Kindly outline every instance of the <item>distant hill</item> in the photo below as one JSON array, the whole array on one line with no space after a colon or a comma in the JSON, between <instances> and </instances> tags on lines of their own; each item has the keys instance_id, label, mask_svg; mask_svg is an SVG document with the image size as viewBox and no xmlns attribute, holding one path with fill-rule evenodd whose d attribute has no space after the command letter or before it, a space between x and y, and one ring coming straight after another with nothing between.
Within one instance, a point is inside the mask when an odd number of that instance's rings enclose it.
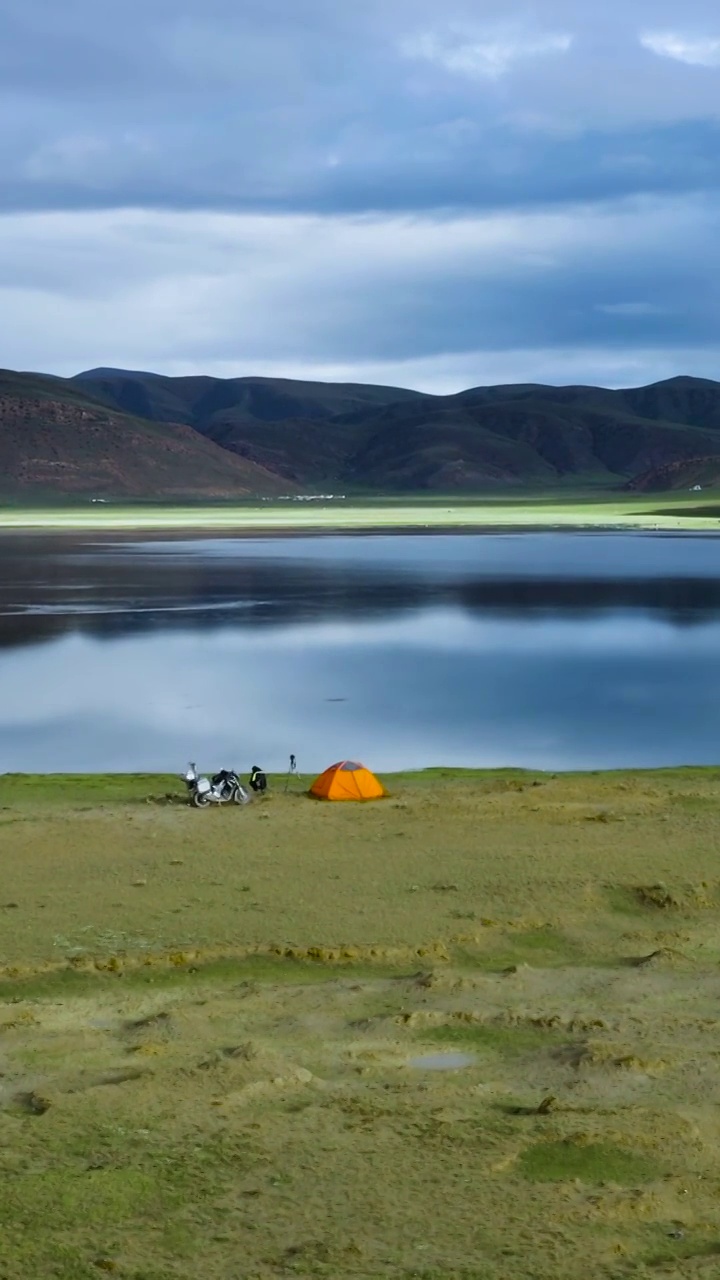
<instances>
[{"instance_id":1,"label":"distant hill","mask_svg":"<svg viewBox=\"0 0 720 1280\"><path fill-rule=\"evenodd\" d=\"M225 448L303 487L327 486L385 491L453 491L512 485L551 485L567 479L621 485L640 472L720 451L720 383L681 377L640 389L616 390L585 386L553 387L532 384L473 388L452 396L436 396L391 387L306 382L252 377L224 380L202 377L175 378L101 368L79 375L74 382L112 406L159 421L184 422Z\"/></svg>"},{"instance_id":2,"label":"distant hill","mask_svg":"<svg viewBox=\"0 0 720 1280\"><path fill-rule=\"evenodd\" d=\"M167 378L159 375L103 369L80 374L73 381L112 406L157 421L185 422L226 449L269 469L290 481L304 486L346 481L348 459L364 436L363 423L389 404L406 401L418 404L427 398L417 391L357 384L332 384L251 377L228 380L200 377Z\"/></svg>"},{"instance_id":3,"label":"distant hill","mask_svg":"<svg viewBox=\"0 0 720 1280\"><path fill-rule=\"evenodd\" d=\"M145 420L107 407L77 384L43 375L0 372L0 497L62 494L67 495L222 499L287 491L287 483L251 462L227 452L189 426Z\"/></svg>"},{"instance_id":4,"label":"distant hill","mask_svg":"<svg viewBox=\"0 0 720 1280\"><path fill-rule=\"evenodd\" d=\"M51 494L203 499L299 492L469 492L501 487L545 487L571 483L642 489L688 487L713 471L720 454L720 383L683 376L642 388L616 390L586 386L554 387L532 384L472 388L452 396L436 396L400 388L249 377L225 380L202 376L171 378L151 373L100 368L66 379L37 374L0 373L0 495Z\"/></svg>"}]
</instances>

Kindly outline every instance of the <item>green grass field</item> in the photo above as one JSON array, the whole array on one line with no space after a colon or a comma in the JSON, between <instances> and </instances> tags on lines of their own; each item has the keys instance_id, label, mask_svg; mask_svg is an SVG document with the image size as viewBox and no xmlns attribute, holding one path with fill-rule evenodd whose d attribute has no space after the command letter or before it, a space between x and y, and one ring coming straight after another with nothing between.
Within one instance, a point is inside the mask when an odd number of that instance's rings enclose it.
<instances>
[{"instance_id":1,"label":"green grass field","mask_svg":"<svg viewBox=\"0 0 720 1280\"><path fill-rule=\"evenodd\" d=\"M283 531L359 530L405 528L479 529L492 527L541 528L717 529L720 525L720 493L643 495L639 496L590 490L579 493L557 490L550 493L472 497L422 496L307 502L270 500L260 503L174 506L159 504L110 503L106 505L0 506L0 529L105 529L110 530L157 529Z\"/></svg>"},{"instance_id":2,"label":"green grass field","mask_svg":"<svg viewBox=\"0 0 720 1280\"><path fill-rule=\"evenodd\" d=\"M104 1272L135 1280L269 1280L283 1277L377 1280L573 1280L712 1279L720 1267L720 1181L717 977L720 960L720 776L712 768L574 775L443 770L386 777L390 798L364 806L311 802L302 778L286 793L284 779L271 779L271 795L242 809L192 810L172 776L0 777L0 1215L2 1280L88 1280Z\"/></svg>"}]
</instances>

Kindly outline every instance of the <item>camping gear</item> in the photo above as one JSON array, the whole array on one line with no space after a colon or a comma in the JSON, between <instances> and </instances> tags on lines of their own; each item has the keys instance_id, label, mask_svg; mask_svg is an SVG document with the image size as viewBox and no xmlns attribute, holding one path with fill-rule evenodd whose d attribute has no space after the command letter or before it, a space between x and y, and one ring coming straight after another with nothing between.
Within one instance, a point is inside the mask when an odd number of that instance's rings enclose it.
<instances>
[{"instance_id":1,"label":"camping gear","mask_svg":"<svg viewBox=\"0 0 720 1280\"><path fill-rule=\"evenodd\" d=\"M378 799L386 796L387 792L375 776L361 764L350 761L343 761L333 765L317 778L310 788L309 794L315 798L342 801L362 801Z\"/></svg>"},{"instance_id":2,"label":"camping gear","mask_svg":"<svg viewBox=\"0 0 720 1280\"><path fill-rule=\"evenodd\" d=\"M253 765L249 782L253 791L257 793L264 794L267 789L267 778L265 772L257 765Z\"/></svg>"},{"instance_id":3,"label":"camping gear","mask_svg":"<svg viewBox=\"0 0 720 1280\"><path fill-rule=\"evenodd\" d=\"M297 768L296 757L294 754L290 754L289 761L289 768L286 776L284 792L287 793L291 779L297 775Z\"/></svg>"},{"instance_id":4,"label":"camping gear","mask_svg":"<svg viewBox=\"0 0 720 1280\"><path fill-rule=\"evenodd\" d=\"M183 777L188 789L190 801L195 807L203 808L213 804L223 804L231 802L242 805L248 803L250 798L248 793L242 785L236 771L222 770L210 779L199 775L195 763L190 763Z\"/></svg>"}]
</instances>

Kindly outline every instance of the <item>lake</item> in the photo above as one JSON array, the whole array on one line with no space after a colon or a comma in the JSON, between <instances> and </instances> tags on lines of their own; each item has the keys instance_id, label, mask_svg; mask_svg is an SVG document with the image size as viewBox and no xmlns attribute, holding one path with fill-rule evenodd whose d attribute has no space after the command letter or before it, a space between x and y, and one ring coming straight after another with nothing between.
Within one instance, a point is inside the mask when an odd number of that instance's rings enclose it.
<instances>
[{"instance_id":1,"label":"lake","mask_svg":"<svg viewBox=\"0 0 720 1280\"><path fill-rule=\"evenodd\" d=\"M429 766L523 766L553 770L711 763L720 758L720 540L707 534L482 533L248 538L96 535L0 535L0 771L180 771L191 758L206 767L285 769L292 751L302 771L320 770L337 759L357 757L378 771Z\"/></svg>"}]
</instances>

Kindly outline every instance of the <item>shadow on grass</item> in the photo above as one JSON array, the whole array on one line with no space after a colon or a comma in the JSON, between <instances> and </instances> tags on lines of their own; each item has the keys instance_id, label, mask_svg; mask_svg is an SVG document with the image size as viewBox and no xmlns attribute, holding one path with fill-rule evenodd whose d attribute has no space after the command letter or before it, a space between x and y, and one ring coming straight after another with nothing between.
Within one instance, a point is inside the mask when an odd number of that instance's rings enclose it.
<instances>
[{"instance_id":1,"label":"shadow on grass","mask_svg":"<svg viewBox=\"0 0 720 1280\"><path fill-rule=\"evenodd\" d=\"M534 1143L521 1153L517 1168L528 1180L536 1182L557 1182L577 1180L591 1184L611 1183L623 1186L630 1186L655 1180L661 1173L657 1166L645 1157L625 1150L611 1143L589 1143L570 1138L564 1140Z\"/></svg>"},{"instance_id":2,"label":"shadow on grass","mask_svg":"<svg viewBox=\"0 0 720 1280\"><path fill-rule=\"evenodd\" d=\"M714 1241L699 1244L688 1241L679 1240L675 1246L669 1247L662 1253L654 1253L649 1255L646 1260L646 1265L654 1268L667 1267L677 1267L679 1263L716 1257L720 1257L720 1242Z\"/></svg>"}]
</instances>

